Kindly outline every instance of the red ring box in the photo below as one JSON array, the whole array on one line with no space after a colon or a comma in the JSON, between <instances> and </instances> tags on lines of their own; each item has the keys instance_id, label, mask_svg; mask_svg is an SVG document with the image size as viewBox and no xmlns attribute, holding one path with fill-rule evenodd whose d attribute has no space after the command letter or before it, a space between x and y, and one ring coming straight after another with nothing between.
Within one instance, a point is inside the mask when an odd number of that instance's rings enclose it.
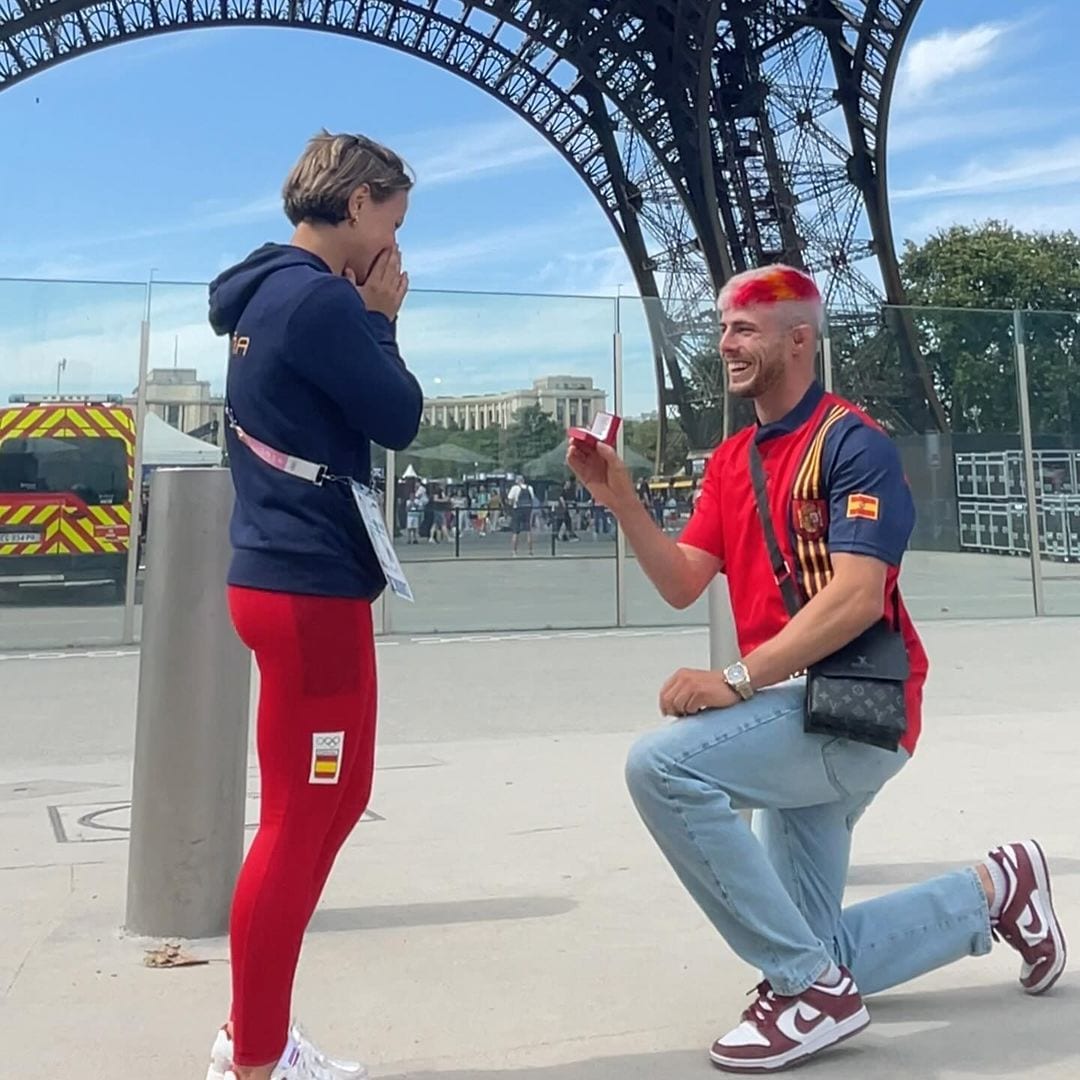
<instances>
[{"instance_id":1,"label":"red ring box","mask_svg":"<svg viewBox=\"0 0 1080 1080\"><path fill-rule=\"evenodd\" d=\"M594 417L592 423L588 429L580 427L571 427L568 432L569 439L591 446L596 446L600 441L614 447L618 431L621 424L621 418L613 413L599 412Z\"/></svg>"}]
</instances>

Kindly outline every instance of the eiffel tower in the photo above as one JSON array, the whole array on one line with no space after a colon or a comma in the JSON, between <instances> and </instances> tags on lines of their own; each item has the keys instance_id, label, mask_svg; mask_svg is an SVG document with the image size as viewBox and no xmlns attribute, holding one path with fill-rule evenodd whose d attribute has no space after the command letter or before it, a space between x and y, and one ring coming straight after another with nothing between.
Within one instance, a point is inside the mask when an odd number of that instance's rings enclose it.
<instances>
[{"instance_id":1,"label":"eiffel tower","mask_svg":"<svg viewBox=\"0 0 1080 1080\"><path fill-rule=\"evenodd\" d=\"M668 423L680 422L692 448L714 446L723 428L724 394L716 350L714 295L729 276L745 268L782 260L811 271L821 285L832 317L890 317L908 395L908 414L922 431L943 425L928 374L902 318L884 306L904 303L886 196L886 137L890 100L900 55L922 0L408 0L0 0L0 90L74 56L124 40L207 26L267 25L323 30L389 46L439 65L482 88L547 137L588 186L617 234L646 307L655 369L662 444Z\"/></svg>"}]
</instances>

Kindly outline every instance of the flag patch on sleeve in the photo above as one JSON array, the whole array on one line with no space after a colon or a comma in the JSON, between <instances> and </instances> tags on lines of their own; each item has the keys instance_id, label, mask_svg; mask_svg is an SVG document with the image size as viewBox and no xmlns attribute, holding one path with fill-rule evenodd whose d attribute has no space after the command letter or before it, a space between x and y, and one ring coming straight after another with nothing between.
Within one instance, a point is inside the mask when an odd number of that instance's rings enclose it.
<instances>
[{"instance_id":1,"label":"flag patch on sleeve","mask_svg":"<svg viewBox=\"0 0 1080 1080\"><path fill-rule=\"evenodd\" d=\"M846 515L848 519L859 518L874 521L878 521L880 505L878 497L865 494L852 494L848 496Z\"/></svg>"}]
</instances>

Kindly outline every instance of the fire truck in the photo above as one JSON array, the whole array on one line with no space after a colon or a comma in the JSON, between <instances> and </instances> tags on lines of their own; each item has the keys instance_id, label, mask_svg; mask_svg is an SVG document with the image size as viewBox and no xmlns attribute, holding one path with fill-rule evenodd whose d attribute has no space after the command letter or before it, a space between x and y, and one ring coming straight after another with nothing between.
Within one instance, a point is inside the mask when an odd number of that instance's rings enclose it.
<instances>
[{"instance_id":1,"label":"fire truck","mask_svg":"<svg viewBox=\"0 0 1080 1080\"><path fill-rule=\"evenodd\" d=\"M133 412L118 396L93 397L78 395L13 395L8 406L0 406L0 586L108 586L116 598L122 598L131 532L136 430Z\"/></svg>"}]
</instances>

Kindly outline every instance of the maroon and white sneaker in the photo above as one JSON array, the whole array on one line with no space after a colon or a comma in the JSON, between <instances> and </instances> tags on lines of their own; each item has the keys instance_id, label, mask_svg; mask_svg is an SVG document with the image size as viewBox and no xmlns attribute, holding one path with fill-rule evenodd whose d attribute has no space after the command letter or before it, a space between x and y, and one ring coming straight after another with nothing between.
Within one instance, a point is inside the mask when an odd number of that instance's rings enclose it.
<instances>
[{"instance_id":1,"label":"maroon and white sneaker","mask_svg":"<svg viewBox=\"0 0 1080 1080\"><path fill-rule=\"evenodd\" d=\"M766 1072L788 1068L856 1034L870 1024L870 1018L850 972L840 967L840 979L834 987L817 982L796 996L776 995L767 981L758 985L756 1001L743 1013L741 1024L712 1045L710 1056L715 1065L729 1072Z\"/></svg>"},{"instance_id":2,"label":"maroon and white sneaker","mask_svg":"<svg viewBox=\"0 0 1080 1080\"><path fill-rule=\"evenodd\" d=\"M1043 850L1035 839L1000 847L988 853L1004 873L1007 886L999 917L991 924L994 937L1003 939L1021 954L1023 961L1019 981L1025 992L1034 995L1044 993L1057 981L1065 967L1067 950L1063 933L1053 907L1048 866Z\"/></svg>"}]
</instances>

